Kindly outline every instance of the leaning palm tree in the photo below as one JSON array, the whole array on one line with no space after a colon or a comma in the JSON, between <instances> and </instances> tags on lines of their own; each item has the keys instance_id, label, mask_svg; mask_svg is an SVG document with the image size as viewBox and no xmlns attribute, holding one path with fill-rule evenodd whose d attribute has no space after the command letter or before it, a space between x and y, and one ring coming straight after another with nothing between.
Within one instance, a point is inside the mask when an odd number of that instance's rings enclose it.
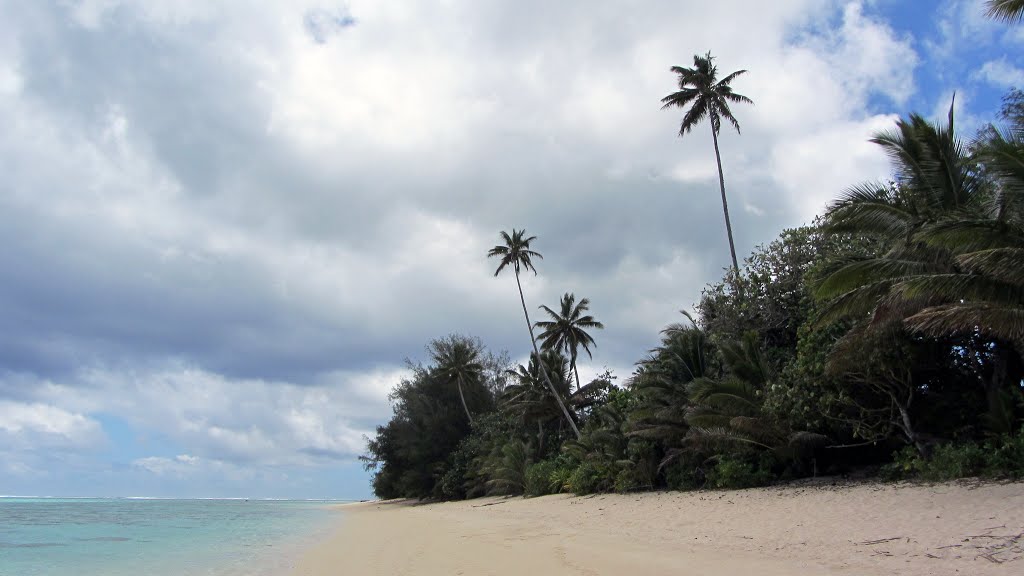
<instances>
[{"instance_id":1,"label":"leaning palm tree","mask_svg":"<svg viewBox=\"0 0 1024 576\"><path fill-rule=\"evenodd\" d=\"M1013 23L1020 22L1024 14L1024 0L988 0L987 5L986 16L995 19Z\"/></svg>"},{"instance_id":2,"label":"leaning palm tree","mask_svg":"<svg viewBox=\"0 0 1024 576\"><path fill-rule=\"evenodd\" d=\"M536 270L531 260L535 257L542 260L542 255L530 249L530 244L537 236L525 237L525 229L516 231L513 227L513 232L511 236L503 230L500 235L504 243L494 246L488 253L488 257L495 257L500 258L500 263L495 272L496 277L506 267L511 266L514 271L523 310L529 332L534 354L537 358L541 357L533 331L533 326L530 321L520 280L520 273L522 269L533 271L536 275ZM557 390L553 384L546 370L540 370L551 393L556 400L564 416L577 438L581 437L580 432Z\"/></svg>"},{"instance_id":3,"label":"leaning palm tree","mask_svg":"<svg viewBox=\"0 0 1024 576\"><path fill-rule=\"evenodd\" d=\"M723 208L734 273L738 278L739 270L728 207L718 140L722 119L729 121L739 133L741 127L729 108L729 102L754 104L748 97L734 93L730 84L735 78L743 74L746 70L737 71L718 81L717 70L710 52L703 56L694 55L694 68L672 67L671 71L678 74L679 91L670 94L662 99L663 108L680 108L687 109L680 124L679 135L684 137L696 125L706 118L710 120L718 170Z\"/></svg>"},{"instance_id":4,"label":"leaning palm tree","mask_svg":"<svg viewBox=\"0 0 1024 576\"><path fill-rule=\"evenodd\" d=\"M548 350L561 350L569 356L571 370L574 372L577 390L581 387L577 366L578 350L581 346L591 359L592 357L590 347L597 345L586 329L603 329L604 325L585 312L589 309L589 299L583 298L576 304L574 294L568 292L562 296L560 312L556 312L545 305L540 306L550 317L551 321L538 321L534 325L543 331L538 336L541 340L541 348Z\"/></svg>"}]
</instances>

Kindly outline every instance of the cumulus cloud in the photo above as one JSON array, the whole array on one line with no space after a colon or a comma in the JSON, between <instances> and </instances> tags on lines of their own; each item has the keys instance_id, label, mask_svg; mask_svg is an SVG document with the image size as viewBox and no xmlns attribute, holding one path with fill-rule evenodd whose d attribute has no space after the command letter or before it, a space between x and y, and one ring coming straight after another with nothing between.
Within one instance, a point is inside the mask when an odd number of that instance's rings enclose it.
<instances>
[{"instance_id":1,"label":"cumulus cloud","mask_svg":"<svg viewBox=\"0 0 1024 576\"><path fill-rule=\"evenodd\" d=\"M7 448L21 446L42 446L53 448L73 449L82 446L87 446L101 437L100 427L96 421L82 414L68 411L55 406L41 403L22 403L5 400L0 400L0 430L5 436L5 444Z\"/></svg>"},{"instance_id":2,"label":"cumulus cloud","mask_svg":"<svg viewBox=\"0 0 1024 576\"><path fill-rule=\"evenodd\" d=\"M1000 58L1002 59L985 62L977 72L975 76L1000 88L1009 88L1024 85L1024 70L1012 64L1005 58Z\"/></svg>"},{"instance_id":3,"label":"cumulus cloud","mask_svg":"<svg viewBox=\"0 0 1024 576\"><path fill-rule=\"evenodd\" d=\"M181 477L188 476L194 473L201 460L195 457L185 454L171 458L154 456L137 459L132 462L132 466L146 471L159 476L171 474Z\"/></svg>"},{"instance_id":4,"label":"cumulus cloud","mask_svg":"<svg viewBox=\"0 0 1024 576\"><path fill-rule=\"evenodd\" d=\"M737 0L693 7L669 1L629 8L616 3L568 2L483 3L459 0L437 6L408 2L267 2L257 11L244 2L75 0L0 5L0 242L5 281L1 287L0 400L18 406L21 430L28 430L28 412L81 428L71 436L102 446L102 412L168 440L167 452L125 456L133 472L199 478L216 463L236 469L313 469L351 460L374 425L388 417L387 392L429 338L465 332L518 356L527 348L513 281L497 277L484 255L502 229L524 226L539 237L541 275L523 277L529 305L552 304L567 290L591 298L593 311L605 324L590 372L610 365L626 376L630 367L729 262L708 127L677 138L678 111L660 111L659 99L675 88L669 65L689 65L693 54L713 50L722 71L747 68L734 87L757 102L735 110L744 134L722 134L723 157L740 251L770 240L783 227L806 222L845 185L886 174L885 159L864 141L895 117L869 109L869 100L897 110L916 89L914 43L881 20L866 3L787 0L759 5ZM62 436L34 429L35 439Z\"/></svg>"}]
</instances>

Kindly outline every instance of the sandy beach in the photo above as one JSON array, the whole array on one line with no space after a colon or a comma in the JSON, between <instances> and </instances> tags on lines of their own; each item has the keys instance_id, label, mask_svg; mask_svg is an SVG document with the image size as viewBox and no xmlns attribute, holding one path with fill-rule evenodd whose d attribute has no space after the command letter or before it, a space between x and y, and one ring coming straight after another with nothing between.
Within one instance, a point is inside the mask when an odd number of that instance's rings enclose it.
<instances>
[{"instance_id":1,"label":"sandy beach","mask_svg":"<svg viewBox=\"0 0 1024 576\"><path fill-rule=\"evenodd\" d=\"M793 486L722 492L656 493L578 497L559 495L531 499L493 498L451 503L417 504L408 501L370 502L345 506L339 510L339 528L332 536L314 546L298 563L292 576L362 575L487 575L557 574L586 575L623 574L709 576L738 574L961 575L1020 574L1024 565L1024 484L984 484L960 483L935 485L881 484Z\"/></svg>"}]
</instances>

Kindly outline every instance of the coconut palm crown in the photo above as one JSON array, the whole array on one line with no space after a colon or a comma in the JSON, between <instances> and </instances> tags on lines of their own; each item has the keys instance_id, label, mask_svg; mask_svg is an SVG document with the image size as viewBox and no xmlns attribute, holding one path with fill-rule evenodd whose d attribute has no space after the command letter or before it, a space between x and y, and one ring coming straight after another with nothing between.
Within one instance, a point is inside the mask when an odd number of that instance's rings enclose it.
<instances>
[{"instance_id":1,"label":"coconut palm crown","mask_svg":"<svg viewBox=\"0 0 1024 576\"><path fill-rule=\"evenodd\" d=\"M548 350L559 350L568 355L571 369L575 375L576 387L581 388L577 365L578 354L580 346L592 358L591 346L596 346L594 339L586 330L591 329L604 329L603 324L590 315L584 313L589 310L590 299L582 298L577 304L573 293L565 293L561 299L560 311L556 312L544 304L540 308L546 312L551 319L550 321L539 321L534 324L541 332L538 336L541 341L541 348Z\"/></svg>"}]
</instances>

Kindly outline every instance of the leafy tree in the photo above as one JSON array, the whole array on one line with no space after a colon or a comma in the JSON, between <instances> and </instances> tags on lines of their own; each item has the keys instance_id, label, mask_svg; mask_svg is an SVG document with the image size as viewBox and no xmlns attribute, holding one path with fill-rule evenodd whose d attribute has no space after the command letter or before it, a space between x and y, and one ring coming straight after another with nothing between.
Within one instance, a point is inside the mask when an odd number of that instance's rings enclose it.
<instances>
[{"instance_id":1,"label":"leafy tree","mask_svg":"<svg viewBox=\"0 0 1024 576\"><path fill-rule=\"evenodd\" d=\"M710 51L705 56L695 55L693 68L673 66L670 70L678 75L679 91L670 94L662 99L663 108L681 108L687 110L680 124L679 135L684 137L695 126L706 118L710 120L720 184L722 202L734 273L738 276L739 270L728 207L718 141L722 118L729 121L739 134L740 127L730 108L729 103L754 103L748 97L735 93L730 85L734 79L747 71L743 70L734 72L719 81Z\"/></svg>"},{"instance_id":2,"label":"leafy tree","mask_svg":"<svg viewBox=\"0 0 1024 576\"><path fill-rule=\"evenodd\" d=\"M513 230L512 236L503 230L500 234L504 243L494 246L488 253L488 257L495 257L500 259L500 263L495 272L496 277L506 267L511 266L514 271L522 306L535 356L541 357L533 330L533 325L530 321L520 280L520 269L536 272L532 262L533 258L544 258L541 254L530 249L530 244L537 236L525 237L525 230ZM549 378L547 371L540 371L551 393L554 397L570 427L578 438L580 433L573 419L566 408L554 385Z\"/></svg>"},{"instance_id":3,"label":"leafy tree","mask_svg":"<svg viewBox=\"0 0 1024 576\"><path fill-rule=\"evenodd\" d=\"M393 415L387 424L377 427L375 437L367 440L367 454L361 458L366 468L374 471L374 491L381 498L441 496L444 476L451 463L451 456L472 430L467 411L480 415L493 411L494 401L483 371L472 368L473 363L465 360L486 357L482 343L475 339L454 335L430 343L428 347L435 363L428 366L409 364L410 374L396 385L389 396L393 407Z\"/></svg>"},{"instance_id":4,"label":"leafy tree","mask_svg":"<svg viewBox=\"0 0 1024 576\"><path fill-rule=\"evenodd\" d=\"M758 246L745 260L745 265L739 277L730 272L722 281L706 286L696 307L700 326L713 342L739 342L750 332L756 332L768 367L776 374L795 356L800 328L814 313L814 292L811 286L832 263L847 261L852 257L867 258L878 253L878 241L856 235L825 232L819 219L813 225L784 230L777 239L766 245Z\"/></svg>"},{"instance_id":5,"label":"leafy tree","mask_svg":"<svg viewBox=\"0 0 1024 576\"><path fill-rule=\"evenodd\" d=\"M604 329L603 324L584 312L589 311L589 299L583 298L576 304L574 294L568 292L562 296L560 311L556 312L545 305L540 306L550 317L551 321L539 321L534 325L540 329L541 348L551 350L560 350L569 356L571 369L575 375L577 389L581 386L577 366L578 351L581 346L591 359L592 357L590 346L596 346L594 339L586 330L591 329Z\"/></svg>"},{"instance_id":6,"label":"leafy tree","mask_svg":"<svg viewBox=\"0 0 1024 576\"><path fill-rule=\"evenodd\" d=\"M479 381L482 377L484 367L480 358L482 344L463 337L453 335L445 338L432 341L428 347L437 372L456 384L462 406L470 423L474 421L467 404L464 391L465 384L470 381Z\"/></svg>"},{"instance_id":7,"label":"leafy tree","mask_svg":"<svg viewBox=\"0 0 1024 576\"><path fill-rule=\"evenodd\" d=\"M785 433L777 428L763 413L763 389L768 380L768 369L764 362L755 333L748 333L742 341L725 343L719 347L729 374L725 377L715 378L704 377L692 380L686 388L691 405L687 410L685 420L689 426L688 439L700 443L741 443L771 449L784 440Z\"/></svg>"}]
</instances>

